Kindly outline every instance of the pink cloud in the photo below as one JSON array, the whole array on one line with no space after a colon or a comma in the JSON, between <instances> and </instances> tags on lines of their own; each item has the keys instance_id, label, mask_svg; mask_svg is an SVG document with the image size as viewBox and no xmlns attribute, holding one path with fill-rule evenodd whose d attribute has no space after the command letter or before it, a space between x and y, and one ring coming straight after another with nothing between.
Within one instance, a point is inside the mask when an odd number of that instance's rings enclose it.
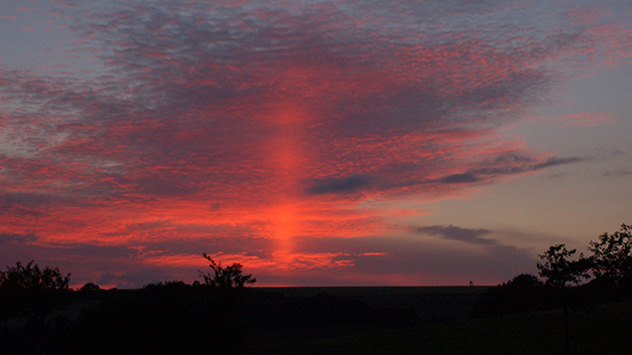
<instances>
[{"instance_id":1,"label":"pink cloud","mask_svg":"<svg viewBox=\"0 0 632 355\"><path fill-rule=\"evenodd\" d=\"M566 125L581 127L593 127L611 124L616 123L617 121L614 114L608 113L597 113L582 112L578 113L561 116L556 118L560 125Z\"/></svg>"}]
</instances>

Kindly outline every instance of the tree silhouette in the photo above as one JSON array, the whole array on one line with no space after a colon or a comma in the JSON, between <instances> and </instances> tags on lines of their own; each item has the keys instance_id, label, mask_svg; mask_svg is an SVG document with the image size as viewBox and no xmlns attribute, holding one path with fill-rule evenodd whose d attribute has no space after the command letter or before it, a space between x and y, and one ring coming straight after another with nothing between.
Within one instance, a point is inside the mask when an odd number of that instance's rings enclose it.
<instances>
[{"instance_id":1,"label":"tree silhouette","mask_svg":"<svg viewBox=\"0 0 632 355\"><path fill-rule=\"evenodd\" d=\"M578 261L569 259L576 253L576 249L568 250L564 244L557 244L549 247L549 249L539 256L543 261L542 263L538 262L537 266L540 276L544 278L547 285L558 287L564 287L570 283L579 283L582 278L589 278L588 270L590 269L591 263L590 259L585 259L581 253Z\"/></svg>"},{"instance_id":2,"label":"tree silhouette","mask_svg":"<svg viewBox=\"0 0 632 355\"><path fill-rule=\"evenodd\" d=\"M568 250L564 244L557 244L552 246L544 253L538 256L545 262L542 263L538 262L537 266L540 276L546 279L546 285L553 286L561 290L563 301L565 336L565 345L566 353L570 353L570 335L569 324L568 303L567 284L572 283L578 284L582 278L589 278L590 274L588 272L592 265L592 260L584 258L582 253L577 261L569 259L576 253L576 249Z\"/></svg>"},{"instance_id":3,"label":"tree silhouette","mask_svg":"<svg viewBox=\"0 0 632 355\"><path fill-rule=\"evenodd\" d=\"M242 288L247 284L252 284L256 282L256 278L253 278L251 274L246 275L242 275L242 265L238 263L234 263L231 265L226 267L222 267L221 262L217 263L207 254L203 252L203 257L209 261L212 272L203 272L198 270L203 278L206 285L223 289Z\"/></svg>"},{"instance_id":4,"label":"tree silhouette","mask_svg":"<svg viewBox=\"0 0 632 355\"><path fill-rule=\"evenodd\" d=\"M24 266L21 262L17 262L15 267L7 267L7 271L0 271L0 283L1 317L6 318L21 315L26 315L31 321L43 322L44 318L62 301L61 293L69 291L68 285L70 278L70 274L63 276L58 268L51 268L47 266L42 270L33 260Z\"/></svg>"},{"instance_id":5,"label":"tree silhouette","mask_svg":"<svg viewBox=\"0 0 632 355\"><path fill-rule=\"evenodd\" d=\"M596 276L609 278L619 284L623 281L631 282L632 276L632 225L621 224L621 230L610 235L606 232L599 236L598 241L590 241L589 248L593 253L592 259L594 263L594 271Z\"/></svg>"}]
</instances>

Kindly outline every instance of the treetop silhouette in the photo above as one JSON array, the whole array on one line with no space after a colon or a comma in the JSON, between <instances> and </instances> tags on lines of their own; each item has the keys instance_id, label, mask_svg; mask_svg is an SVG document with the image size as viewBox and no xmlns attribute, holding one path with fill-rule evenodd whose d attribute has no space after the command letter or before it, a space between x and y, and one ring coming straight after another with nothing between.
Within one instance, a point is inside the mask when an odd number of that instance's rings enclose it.
<instances>
[{"instance_id":1,"label":"treetop silhouette","mask_svg":"<svg viewBox=\"0 0 632 355\"><path fill-rule=\"evenodd\" d=\"M544 261L536 263L540 276L544 278L546 284L558 287L564 287L569 283L579 283L582 278L589 278L588 270L590 269L591 261L583 257L581 253L578 260L571 260L572 256L576 253L576 249L568 250L565 244L557 244L549 247L549 249L538 256Z\"/></svg>"},{"instance_id":2,"label":"treetop silhouette","mask_svg":"<svg viewBox=\"0 0 632 355\"><path fill-rule=\"evenodd\" d=\"M623 280L632 278L632 225L622 224L620 230L610 235L606 232L599 236L597 241L590 241L589 250L593 252L592 260L594 264L594 272L598 277L602 276L610 278L617 282Z\"/></svg>"}]
</instances>

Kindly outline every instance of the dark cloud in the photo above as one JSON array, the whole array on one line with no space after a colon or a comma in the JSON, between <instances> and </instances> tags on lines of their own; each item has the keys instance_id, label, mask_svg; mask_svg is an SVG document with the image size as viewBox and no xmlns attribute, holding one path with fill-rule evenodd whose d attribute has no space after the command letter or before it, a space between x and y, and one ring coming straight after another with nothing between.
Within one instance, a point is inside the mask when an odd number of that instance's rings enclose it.
<instances>
[{"instance_id":1,"label":"dark cloud","mask_svg":"<svg viewBox=\"0 0 632 355\"><path fill-rule=\"evenodd\" d=\"M461 174L455 174L446 176L439 179L440 184L441 183L450 184L457 184L472 183L480 181L480 179L472 173L463 173Z\"/></svg>"},{"instance_id":2,"label":"dark cloud","mask_svg":"<svg viewBox=\"0 0 632 355\"><path fill-rule=\"evenodd\" d=\"M5 208L10 208L15 205L25 206L32 205L35 203L42 204L49 204L60 201L54 201L52 196L40 193L32 193L12 192L2 193L0 200Z\"/></svg>"},{"instance_id":3,"label":"dark cloud","mask_svg":"<svg viewBox=\"0 0 632 355\"><path fill-rule=\"evenodd\" d=\"M471 229L458 227L451 225L447 226L436 225L413 228L416 232L426 234L440 236L447 239L461 241L469 243L485 245L492 245L497 244L497 240L481 238L481 237L493 233L489 230L483 229Z\"/></svg>"},{"instance_id":4,"label":"dark cloud","mask_svg":"<svg viewBox=\"0 0 632 355\"><path fill-rule=\"evenodd\" d=\"M7 192L9 193L0 194L0 207L4 213L8 213L35 218L42 217L46 212L41 207L50 201L50 197L39 193L32 194L26 193L15 193Z\"/></svg>"},{"instance_id":5,"label":"dark cloud","mask_svg":"<svg viewBox=\"0 0 632 355\"><path fill-rule=\"evenodd\" d=\"M87 260L97 257L104 260L131 260L141 255L141 251L138 249L123 245L119 246L107 245L102 246L84 243L76 243L74 244L63 244L65 245L53 244L47 246L47 247L62 254Z\"/></svg>"},{"instance_id":6,"label":"dark cloud","mask_svg":"<svg viewBox=\"0 0 632 355\"><path fill-rule=\"evenodd\" d=\"M431 184L435 183L453 185L480 183L478 182L487 183L492 182L498 178L541 170L550 167L575 163L583 161L583 159L575 157L565 158L553 157L545 159L539 159L523 153L518 154L514 153L510 153L501 155L491 160L479 162L477 167L462 173L448 175L435 180L426 181Z\"/></svg>"},{"instance_id":7,"label":"dark cloud","mask_svg":"<svg viewBox=\"0 0 632 355\"><path fill-rule=\"evenodd\" d=\"M584 159L576 157L565 158L561 158L553 157L554 158L550 158L543 162L533 165L529 170L529 171L533 171L543 169L549 167L562 165L575 163L583 161Z\"/></svg>"},{"instance_id":8,"label":"dark cloud","mask_svg":"<svg viewBox=\"0 0 632 355\"><path fill-rule=\"evenodd\" d=\"M367 176L361 175L353 175L348 177L336 178L315 179L309 183L309 185L306 190L309 194L345 193L351 193L368 185L370 180Z\"/></svg>"},{"instance_id":9,"label":"dark cloud","mask_svg":"<svg viewBox=\"0 0 632 355\"><path fill-rule=\"evenodd\" d=\"M5 232L0 234L0 244L14 243L19 244L28 244L37 241L40 237L34 233L9 233Z\"/></svg>"},{"instance_id":10,"label":"dark cloud","mask_svg":"<svg viewBox=\"0 0 632 355\"><path fill-rule=\"evenodd\" d=\"M632 169L622 169L620 170L614 171L610 171L603 173L603 176L606 177L624 177L632 175Z\"/></svg>"},{"instance_id":11,"label":"dark cloud","mask_svg":"<svg viewBox=\"0 0 632 355\"><path fill-rule=\"evenodd\" d=\"M511 154L502 155L490 161L483 162L484 167L472 170L472 173L489 177L493 177L505 175L512 175L541 170L550 167L576 163L584 160L582 158L574 157L565 158L551 157L544 160L538 159L528 155L511 153Z\"/></svg>"}]
</instances>

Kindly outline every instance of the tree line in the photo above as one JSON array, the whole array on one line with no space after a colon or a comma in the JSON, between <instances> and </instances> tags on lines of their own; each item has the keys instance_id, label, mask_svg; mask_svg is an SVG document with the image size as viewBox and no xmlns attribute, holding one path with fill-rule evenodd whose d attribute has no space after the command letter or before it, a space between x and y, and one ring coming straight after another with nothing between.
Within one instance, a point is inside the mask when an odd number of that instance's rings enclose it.
<instances>
[{"instance_id":1,"label":"tree line","mask_svg":"<svg viewBox=\"0 0 632 355\"><path fill-rule=\"evenodd\" d=\"M582 254L576 259L572 258L577 251L576 249L568 250L565 244L555 244L538 257L543 261L536 263L540 276L545 279L545 284L560 287L564 287L570 284L578 284L584 280L593 277L602 281L607 281L624 290L630 290L632 278L632 225L622 224L620 230L612 234L604 233L600 235L596 241L589 241L588 250L593 254L587 257Z\"/></svg>"},{"instance_id":2,"label":"tree line","mask_svg":"<svg viewBox=\"0 0 632 355\"><path fill-rule=\"evenodd\" d=\"M70 274L62 274L59 268L46 266L42 268L32 261L25 264L21 262L0 272L0 343L6 353L50 353L54 354L83 353L113 353L126 348L132 353L159 352L166 349L176 352L200 351L209 346L216 349L225 350L238 340L235 319L235 307L240 301L240 293L247 286L257 281L252 275L243 273L243 266L238 263L225 266L203 253L209 264L210 271L199 271L203 282L195 281L191 286L179 281L150 284L139 290L102 290L98 285L88 282L76 291L69 289ZM72 319L68 315L74 312L76 316ZM186 339L186 343L175 339Z\"/></svg>"},{"instance_id":3,"label":"tree line","mask_svg":"<svg viewBox=\"0 0 632 355\"><path fill-rule=\"evenodd\" d=\"M551 246L539 256L540 261L536 263L539 275L544 281L532 274L520 274L510 280L488 290L470 312L470 317L487 317L513 313L557 309L563 309L564 347L566 353L572 353L570 310L577 311L578 306L588 311L595 304L628 300L632 297L632 225L622 224L620 230L612 234L602 233L596 241L590 241L588 247L590 254L586 256L582 253L577 255L577 249L568 249L565 244L556 244Z\"/></svg>"},{"instance_id":4,"label":"tree line","mask_svg":"<svg viewBox=\"0 0 632 355\"><path fill-rule=\"evenodd\" d=\"M554 244L541 254L537 263L538 276L531 274L521 274L488 290L469 314L473 317L486 317L519 312L563 308L569 299L576 305L586 305L623 300L632 298L632 226L623 224L617 232L610 234L606 232L598 236L597 240L588 242L589 255L577 254L577 249L570 249L564 244Z\"/></svg>"},{"instance_id":5,"label":"tree line","mask_svg":"<svg viewBox=\"0 0 632 355\"><path fill-rule=\"evenodd\" d=\"M368 306L362 301L353 297L331 295L324 293L311 296L286 296L278 292L247 287L257 281L252 275L244 273L242 265L237 263L225 266L205 254L201 254L209 263L209 269L199 272L201 280L188 284L181 281L173 281L154 283L135 290L102 289L94 283L87 283L77 290L69 289L70 274L64 275L56 268L41 268L32 261L25 265L20 262L0 273L0 342L3 353L45 354L180 353L222 353L259 352L259 348L270 349L284 348L277 339L288 341L288 332L310 337L333 336L338 329L359 330L370 328L394 328L411 327L419 324L417 315L412 309L389 306Z\"/></svg>"}]
</instances>

